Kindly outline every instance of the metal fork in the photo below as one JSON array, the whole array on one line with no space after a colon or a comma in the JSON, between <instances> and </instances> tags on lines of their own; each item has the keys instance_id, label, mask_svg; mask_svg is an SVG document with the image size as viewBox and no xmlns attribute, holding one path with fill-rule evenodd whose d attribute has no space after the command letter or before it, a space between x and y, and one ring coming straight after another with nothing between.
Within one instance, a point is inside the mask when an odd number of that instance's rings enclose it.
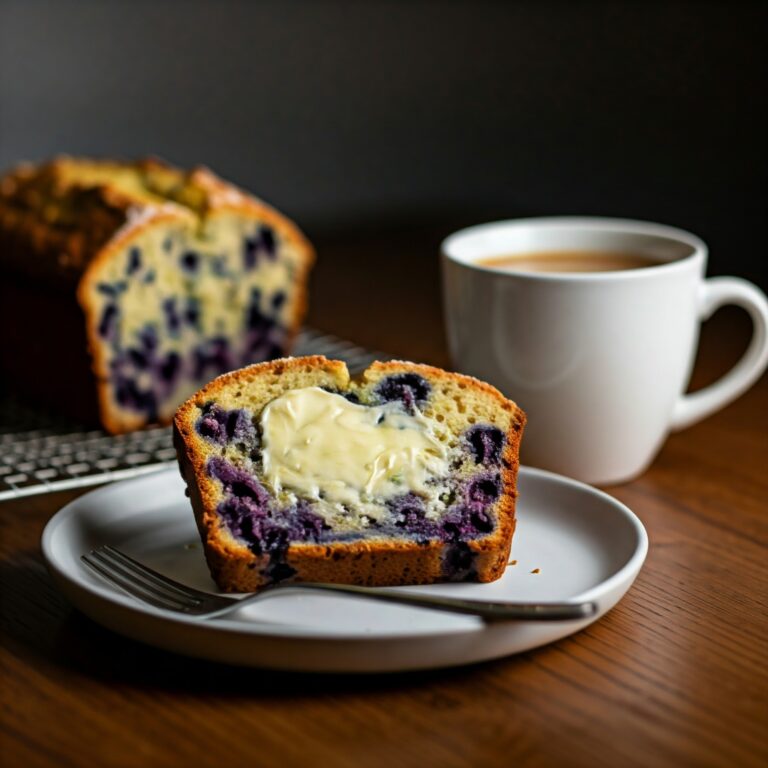
<instances>
[{"instance_id":1,"label":"metal fork","mask_svg":"<svg viewBox=\"0 0 768 768\"><path fill-rule=\"evenodd\" d=\"M380 588L308 582L280 583L263 587L260 591L244 598L236 598L199 591L172 580L140 563L114 547L104 545L80 557L85 563L107 581L140 600L161 609L205 619L221 616L275 593L290 590L320 591L389 602L441 611L478 616L487 622L496 622L512 620L578 620L594 616L598 608L594 602L574 603L524 603L490 602L401 592Z\"/></svg>"}]
</instances>

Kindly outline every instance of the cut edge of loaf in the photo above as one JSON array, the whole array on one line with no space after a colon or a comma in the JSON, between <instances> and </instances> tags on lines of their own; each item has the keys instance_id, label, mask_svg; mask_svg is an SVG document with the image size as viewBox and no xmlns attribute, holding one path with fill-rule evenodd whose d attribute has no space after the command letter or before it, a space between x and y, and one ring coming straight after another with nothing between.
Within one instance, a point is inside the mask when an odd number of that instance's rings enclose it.
<instances>
[{"instance_id":1,"label":"cut edge of loaf","mask_svg":"<svg viewBox=\"0 0 768 768\"><path fill-rule=\"evenodd\" d=\"M249 379L271 374L276 380L287 374L324 372L337 387L347 387L351 380L346 363L317 356L281 359L258 364L219 376L179 407L174 420L174 440L182 476L186 483L210 571L218 586L224 591L251 592L268 583L262 572L270 562L270 555L257 555L230 534L216 510L218 487L205 470L206 460L196 448L195 416L200 406L213 399L233 383L247 384ZM291 543L283 561L294 570L296 580L362 584L372 586L390 586L444 582L443 559L449 545L437 539L423 544L409 539L371 538L329 543ZM500 470L502 493L496 505L497 525L491 534L464 542L473 553L476 581L492 582L502 575L507 565L515 526L516 483L519 466L519 447L526 419L524 412L492 386L472 377L406 361L373 362L356 380L369 381L392 373L412 372L434 377L443 377L455 383L478 390L511 415Z\"/></svg>"},{"instance_id":2,"label":"cut edge of loaf","mask_svg":"<svg viewBox=\"0 0 768 768\"><path fill-rule=\"evenodd\" d=\"M84 314L88 350L92 360L92 370L96 383L100 418L106 429L113 434L132 431L145 425L145 421L140 414L121 413L120 419L113 418L112 413L109 382L100 375L104 360L100 343L95 332L96 323L89 297L101 265L108 260L113 252L123 248L143 230L159 222L173 218L168 211L158 210L135 225L123 228L90 262L78 284L77 297ZM308 276L315 259L314 249L294 224L267 205L247 205L242 212L252 216L255 221L266 222L277 231L291 239L303 256L300 271L295 278L296 308L292 321L287 327L286 352L290 352L308 309ZM227 204L208 215L227 210L232 210L232 205Z\"/></svg>"}]
</instances>

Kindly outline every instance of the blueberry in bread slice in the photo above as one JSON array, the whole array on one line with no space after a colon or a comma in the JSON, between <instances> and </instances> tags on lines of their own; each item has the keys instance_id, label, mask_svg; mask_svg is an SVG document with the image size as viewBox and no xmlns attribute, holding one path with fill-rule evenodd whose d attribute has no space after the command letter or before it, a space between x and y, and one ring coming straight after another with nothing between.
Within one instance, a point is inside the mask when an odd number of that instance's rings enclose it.
<instances>
[{"instance_id":1,"label":"blueberry in bread slice","mask_svg":"<svg viewBox=\"0 0 768 768\"><path fill-rule=\"evenodd\" d=\"M44 399L54 394L57 412L82 398L98 405L101 423L111 432L125 432L152 423L169 423L177 407L212 377L251 363L285 356L304 315L306 303L306 282L314 251L299 230L286 218L260 200L222 180L205 168L181 170L156 160L133 162L103 161L63 157L46 164L21 166L0 179L0 264L9 280L0 289L0 323L13 325L15 332L0 339L0 374L16 388ZM49 366L57 371L56 387L38 379L40 347L44 340Z\"/></svg>"},{"instance_id":2,"label":"blueberry in bread slice","mask_svg":"<svg viewBox=\"0 0 768 768\"><path fill-rule=\"evenodd\" d=\"M316 356L284 359L253 365L217 378L190 398L176 413L173 436L212 577L223 591L250 591L283 579L375 585L422 584L450 580L492 581L504 573L514 530L519 445L525 421L524 413L492 387L472 378L421 365L398 361L373 363L359 378L351 379L345 363Z\"/></svg>"}]
</instances>

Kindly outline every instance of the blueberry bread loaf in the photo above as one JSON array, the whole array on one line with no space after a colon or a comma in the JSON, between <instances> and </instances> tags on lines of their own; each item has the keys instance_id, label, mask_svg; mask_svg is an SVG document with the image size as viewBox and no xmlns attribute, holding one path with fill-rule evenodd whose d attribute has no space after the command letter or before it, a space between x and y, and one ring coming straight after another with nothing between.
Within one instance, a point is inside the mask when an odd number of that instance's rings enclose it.
<instances>
[{"instance_id":1,"label":"blueberry bread loaf","mask_svg":"<svg viewBox=\"0 0 768 768\"><path fill-rule=\"evenodd\" d=\"M41 397L55 391L57 408L85 400L97 406L102 424L112 432L125 432L154 422L169 423L178 405L214 376L250 363L284 356L305 312L306 279L314 253L295 225L271 208L200 167L186 173L155 160L127 163L60 158L44 165L20 167L0 180L0 262L4 269L0 322L13 333L4 333L0 349L0 371L14 385ZM43 356L57 373L56 383L36 381Z\"/></svg>"},{"instance_id":2,"label":"blueberry bread loaf","mask_svg":"<svg viewBox=\"0 0 768 768\"><path fill-rule=\"evenodd\" d=\"M514 530L519 445L525 420L523 412L491 386L468 377L406 362L373 363L358 379L351 379L344 363L317 356L272 361L221 376L193 396L176 412L173 437L211 572L221 590L250 591L283 579L375 585L421 584L449 580L492 581L504 573Z\"/></svg>"}]
</instances>

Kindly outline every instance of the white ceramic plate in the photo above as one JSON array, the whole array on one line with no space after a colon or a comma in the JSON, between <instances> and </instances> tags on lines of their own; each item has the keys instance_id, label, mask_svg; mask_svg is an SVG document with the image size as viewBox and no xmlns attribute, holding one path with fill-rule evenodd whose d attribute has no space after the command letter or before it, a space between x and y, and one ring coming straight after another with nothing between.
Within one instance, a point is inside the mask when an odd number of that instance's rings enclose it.
<instances>
[{"instance_id":1,"label":"white ceramic plate","mask_svg":"<svg viewBox=\"0 0 768 768\"><path fill-rule=\"evenodd\" d=\"M543 471L522 467L519 478L518 525L511 552L517 563L508 567L502 579L490 584L444 584L400 589L489 600L540 601L594 600L600 607L597 618L568 622L515 622L486 625L479 619L350 598L296 591L272 596L227 617L206 622L176 615L139 602L95 576L80 562L80 555L102 544L115 545L153 568L196 588L216 591L206 566L193 517L179 473L174 469L110 485L80 497L59 511L46 526L41 545L53 579L77 608L108 628L146 643L191 656L234 664L295 670L375 672L430 668L472 663L516 653L555 641L583 628L612 608L632 584L647 554L647 535L640 521L625 505L589 486Z\"/></svg>"}]
</instances>

